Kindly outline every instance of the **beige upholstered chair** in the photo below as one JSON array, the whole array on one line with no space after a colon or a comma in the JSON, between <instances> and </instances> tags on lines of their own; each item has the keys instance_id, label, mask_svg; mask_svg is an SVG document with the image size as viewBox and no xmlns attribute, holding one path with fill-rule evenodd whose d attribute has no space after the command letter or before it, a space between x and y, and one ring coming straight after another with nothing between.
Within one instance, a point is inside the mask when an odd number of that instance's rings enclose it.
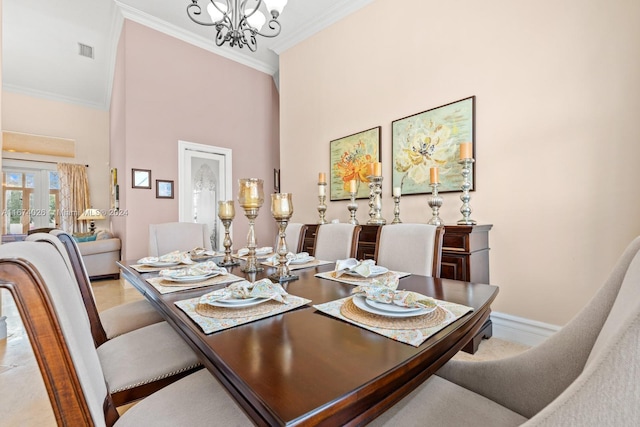
<instances>
[{"instance_id":1,"label":"beige upholstered chair","mask_svg":"<svg viewBox=\"0 0 640 427\"><path fill-rule=\"evenodd\" d=\"M286 237L285 236L287 247L289 252L298 253L302 251L302 241L301 236L303 235L304 229L307 225L300 223L289 223L285 231ZM275 249L277 246L278 237L276 234L276 245L273 245Z\"/></svg>"},{"instance_id":2,"label":"beige upholstered chair","mask_svg":"<svg viewBox=\"0 0 640 427\"><path fill-rule=\"evenodd\" d=\"M342 223L331 223L318 225L314 247L314 255L316 259L335 262L336 260L349 258L355 256L356 244L360 227L352 224Z\"/></svg>"},{"instance_id":3,"label":"beige upholstered chair","mask_svg":"<svg viewBox=\"0 0 640 427\"><path fill-rule=\"evenodd\" d=\"M372 425L390 425L397 426L416 425L426 419L434 425L537 426L621 426L638 425L640 421L640 326L640 238L636 238L621 257L607 281L586 307L558 332L541 344L517 356L494 361L480 362L450 361L417 389L375 420Z\"/></svg>"},{"instance_id":4,"label":"beige upholstered chair","mask_svg":"<svg viewBox=\"0 0 640 427\"><path fill-rule=\"evenodd\" d=\"M442 241L445 227L426 224L402 223L398 224L387 225L380 227L376 249L375 259L377 264L396 271L400 271L424 276L439 277L442 251Z\"/></svg>"},{"instance_id":5,"label":"beige upholstered chair","mask_svg":"<svg viewBox=\"0 0 640 427\"><path fill-rule=\"evenodd\" d=\"M51 233L38 233L28 236L29 242L42 246L51 246L57 251L58 257L62 259L72 279L66 282L69 292L80 292L85 310L85 316L89 323L94 345L97 350L111 396L117 406L146 396L200 368L201 364L194 352L166 322L160 322L139 328L107 340L88 279L74 240L66 233L55 229ZM130 313L137 316L142 309L135 307ZM124 319L117 319L124 325Z\"/></svg>"},{"instance_id":6,"label":"beige upholstered chair","mask_svg":"<svg viewBox=\"0 0 640 427\"><path fill-rule=\"evenodd\" d=\"M173 223L149 224L149 239L148 256L160 256L176 250L183 251L187 251L198 247L210 250L212 249L208 227L206 224L183 222L171 222Z\"/></svg>"},{"instance_id":7,"label":"beige upholstered chair","mask_svg":"<svg viewBox=\"0 0 640 427\"><path fill-rule=\"evenodd\" d=\"M93 345L88 317L78 288L68 286L73 279L58 251L51 245L28 241L0 245L0 287L9 290L18 305L42 375L58 425L73 426L140 426L145 425L164 426L191 426L207 424L214 422L227 426L241 426L250 425L250 421L221 385L205 370L190 375L140 401L120 417L107 390L108 379L104 374L99 352ZM119 357L125 362L129 356L122 352Z\"/></svg>"}]
</instances>

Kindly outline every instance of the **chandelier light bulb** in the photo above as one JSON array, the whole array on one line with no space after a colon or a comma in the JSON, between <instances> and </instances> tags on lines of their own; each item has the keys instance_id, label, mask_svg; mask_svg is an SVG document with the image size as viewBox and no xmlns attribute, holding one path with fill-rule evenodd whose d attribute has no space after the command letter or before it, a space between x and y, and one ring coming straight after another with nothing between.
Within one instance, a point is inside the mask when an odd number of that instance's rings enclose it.
<instances>
[{"instance_id":1,"label":"chandelier light bulb","mask_svg":"<svg viewBox=\"0 0 640 427\"><path fill-rule=\"evenodd\" d=\"M227 7L224 3L215 2L216 6L221 10L216 9L216 8L211 1L207 6L207 11L211 18L213 22L216 22L221 20L224 16L225 15L221 12L222 10L225 14L227 11Z\"/></svg>"},{"instance_id":2,"label":"chandelier light bulb","mask_svg":"<svg viewBox=\"0 0 640 427\"><path fill-rule=\"evenodd\" d=\"M260 31L266 22L266 18L264 14L258 10L253 13L255 9L247 9L244 16L247 16L247 21L249 25L259 31Z\"/></svg>"},{"instance_id":3,"label":"chandelier light bulb","mask_svg":"<svg viewBox=\"0 0 640 427\"><path fill-rule=\"evenodd\" d=\"M280 13L281 14L288 1L289 0L264 0L264 2L268 11L273 15L275 11L277 17Z\"/></svg>"}]
</instances>

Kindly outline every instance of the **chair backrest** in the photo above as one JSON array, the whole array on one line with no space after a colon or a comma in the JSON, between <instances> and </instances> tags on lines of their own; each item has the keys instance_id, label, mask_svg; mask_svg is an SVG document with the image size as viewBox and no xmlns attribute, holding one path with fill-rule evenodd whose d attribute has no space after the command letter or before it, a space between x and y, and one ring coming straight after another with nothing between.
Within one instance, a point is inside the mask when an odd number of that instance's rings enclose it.
<instances>
[{"instance_id":1,"label":"chair backrest","mask_svg":"<svg viewBox=\"0 0 640 427\"><path fill-rule=\"evenodd\" d=\"M356 244L360 227L352 224L342 223L331 223L318 225L314 247L314 256L318 259L328 261L335 261L348 258L355 256L356 248Z\"/></svg>"},{"instance_id":2,"label":"chair backrest","mask_svg":"<svg viewBox=\"0 0 640 427\"><path fill-rule=\"evenodd\" d=\"M170 222L172 223L152 224L149 225L149 237L148 256L161 256L176 250L183 251L188 251L198 247L210 250L212 249L208 227L206 224L183 222Z\"/></svg>"},{"instance_id":3,"label":"chair backrest","mask_svg":"<svg viewBox=\"0 0 640 427\"><path fill-rule=\"evenodd\" d=\"M425 224L402 223L382 226L379 232L375 255L376 263L392 270L406 272L419 275L435 277L440 277L440 272L444 227Z\"/></svg>"},{"instance_id":4,"label":"chair backrest","mask_svg":"<svg viewBox=\"0 0 640 427\"><path fill-rule=\"evenodd\" d=\"M54 246L31 241L26 241L0 245L0 287L9 290L15 300L43 377L58 425L111 425L119 417L108 392L97 351L92 341L88 317L78 288L68 284L74 281L63 259Z\"/></svg>"},{"instance_id":5,"label":"chair backrest","mask_svg":"<svg viewBox=\"0 0 640 427\"><path fill-rule=\"evenodd\" d=\"M286 235L285 239L288 250L290 252L298 253L302 251L302 236L306 225L301 223L289 223L285 231ZM276 235L276 243L278 239ZM274 247L277 247L277 243Z\"/></svg>"},{"instance_id":6,"label":"chair backrest","mask_svg":"<svg viewBox=\"0 0 640 427\"><path fill-rule=\"evenodd\" d=\"M94 294L83 260L76 242L67 232L55 229L47 233L37 233L29 235L26 240L37 242L45 242L51 244L60 254L64 260L66 265L74 280L70 285L75 284L80 291L90 322L93 339L96 348L107 341L107 336L99 316Z\"/></svg>"}]
</instances>

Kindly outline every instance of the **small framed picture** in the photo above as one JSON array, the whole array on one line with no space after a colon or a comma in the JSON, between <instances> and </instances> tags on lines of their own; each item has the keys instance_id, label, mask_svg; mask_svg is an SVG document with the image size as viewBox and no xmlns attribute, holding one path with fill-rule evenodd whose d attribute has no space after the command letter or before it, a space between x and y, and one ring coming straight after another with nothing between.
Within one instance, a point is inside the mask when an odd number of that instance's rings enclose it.
<instances>
[{"instance_id":1,"label":"small framed picture","mask_svg":"<svg viewBox=\"0 0 640 427\"><path fill-rule=\"evenodd\" d=\"M166 180L156 180L156 198L163 198L174 199L174 181Z\"/></svg>"},{"instance_id":2,"label":"small framed picture","mask_svg":"<svg viewBox=\"0 0 640 427\"><path fill-rule=\"evenodd\" d=\"M137 169L132 169L132 188L151 189L151 170Z\"/></svg>"}]
</instances>

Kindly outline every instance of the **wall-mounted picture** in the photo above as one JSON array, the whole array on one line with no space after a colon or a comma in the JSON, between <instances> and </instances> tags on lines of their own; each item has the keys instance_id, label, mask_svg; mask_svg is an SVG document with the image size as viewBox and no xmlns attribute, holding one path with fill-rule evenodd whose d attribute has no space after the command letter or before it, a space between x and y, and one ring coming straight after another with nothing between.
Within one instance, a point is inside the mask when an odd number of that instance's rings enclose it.
<instances>
[{"instance_id":1,"label":"wall-mounted picture","mask_svg":"<svg viewBox=\"0 0 640 427\"><path fill-rule=\"evenodd\" d=\"M380 136L381 128L380 126L330 141L330 200L350 200L350 180L356 180L356 199L369 198L369 177L371 173L371 164L380 161Z\"/></svg>"},{"instance_id":2,"label":"wall-mounted picture","mask_svg":"<svg viewBox=\"0 0 640 427\"><path fill-rule=\"evenodd\" d=\"M156 198L165 198L174 199L174 181L168 180L156 180Z\"/></svg>"},{"instance_id":3,"label":"wall-mounted picture","mask_svg":"<svg viewBox=\"0 0 640 427\"><path fill-rule=\"evenodd\" d=\"M460 144L470 142L475 155L475 96L467 98L400 119L392 121L392 149L393 171L391 188L400 187L402 195L431 193L430 178L430 168L438 167L439 183L438 192L460 192L463 179L461 174L462 166L459 162L460 156ZM471 175L471 190L475 189L475 166Z\"/></svg>"},{"instance_id":4,"label":"wall-mounted picture","mask_svg":"<svg viewBox=\"0 0 640 427\"><path fill-rule=\"evenodd\" d=\"M139 169L132 169L132 188L151 189L151 170Z\"/></svg>"}]
</instances>

